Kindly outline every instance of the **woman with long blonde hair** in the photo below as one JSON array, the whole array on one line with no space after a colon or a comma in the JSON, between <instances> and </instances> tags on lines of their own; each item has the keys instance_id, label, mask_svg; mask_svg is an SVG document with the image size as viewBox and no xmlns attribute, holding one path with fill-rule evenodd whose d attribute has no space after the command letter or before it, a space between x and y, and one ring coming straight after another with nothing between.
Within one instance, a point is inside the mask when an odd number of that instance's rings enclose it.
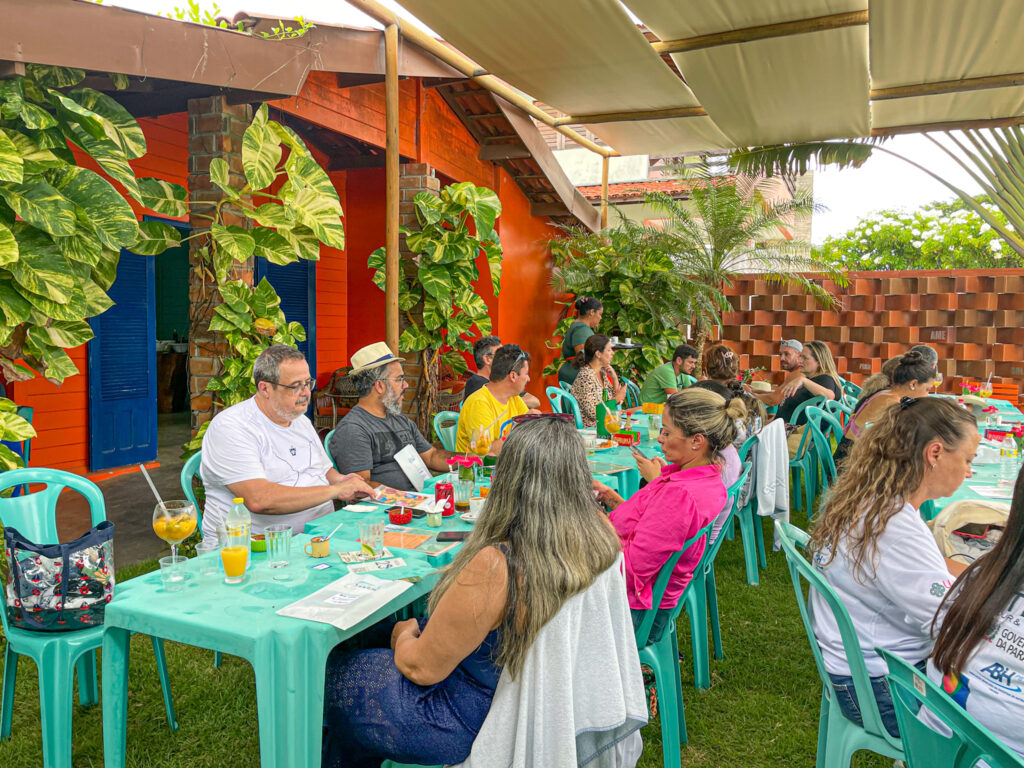
<instances>
[{"instance_id":1,"label":"woman with long blonde hair","mask_svg":"<svg viewBox=\"0 0 1024 768\"><path fill-rule=\"evenodd\" d=\"M892 736L898 735L892 700L884 679L886 664L874 651L881 647L922 668L932 646L930 630L935 612L952 581L948 566L918 510L925 501L951 496L971 473L971 464L980 440L974 417L950 400L936 398L904 399L889 408L853 446L843 474L837 480L812 531L809 545L812 561L842 600L854 625L883 723ZM811 590L812 624L842 712L853 722L862 723L845 648L831 610L815 590Z\"/></svg>"},{"instance_id":2,"label":"woman with long blonde hair","mask_svg":"<svg viewBox=\"0 0 1024 768\"><path fill-rule=\"evenodd\" d=\"M817 341L804 342L800 356L801 375L790 379L778 389L785 399L777 410L776 417L786 422L801 425L806 422L806 418L802 413L793 421L794 412L799 405L815 396L823 396L828 400L839 400L842 396L842 381L839 376L830 350L823 342Z\"/></svg>"},{"instance_id":3,"label":"woman with long blonde hair","mask_svg":"<svg viewBox=\"0 0 1024 768\"><path fill-rule=\"evenodd\" d=\"M325 765L330 768L379 766L384 759L416 764L463 763L487 714L502 668L514 678L521 672L527 653L542 627L557 614L568 599L584 591L617 560L620 549L615 532L594 502L584 444L572 425L553 419L539 419L517 426L509 436L496 465L492 487L479 520L430 596L430 620L409 619L393 625L390 646L352 652L339 649L329 658L327 675Z\"/></svg>"}]
</instances>

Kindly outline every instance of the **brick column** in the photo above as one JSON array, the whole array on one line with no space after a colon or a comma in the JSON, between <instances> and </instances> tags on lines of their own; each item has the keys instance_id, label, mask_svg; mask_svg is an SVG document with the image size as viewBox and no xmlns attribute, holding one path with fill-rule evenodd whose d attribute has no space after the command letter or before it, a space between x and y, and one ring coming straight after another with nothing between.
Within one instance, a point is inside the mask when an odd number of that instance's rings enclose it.
<instances>
[{"instance_id":1,"label":"brick column","mask_svg":"<svg viewBox=\"0 0 1024 768\"><path fill-rule=\"evenodd\" d=\"M400 166L400 176L399 185L401 193L399 212L400 224L415 232L419 227L413 200L418 193L426 191L438 195L441 183L434 174L434 169L424 163L411 163ZM437 381L430 382L423 379L423 354L418 354L403 366L409 387L406 392L403 410L416 422L425 436L430 436L432 414L427 412L427 392L437 392ZM419 257L407 249L405 237L400 238L400 265L407 275L416 272ZM403 312L398 323L401 332L409 325ZM421 315L422 307L416 306L409 312L418 319Z\"/></svg>"},{"instance_id":2,"label":"brick column","mask_svg":"<svg viewBox=\"0 0 1024 768\"><path fill-rule=\"evenodd\" d=\"M188 183L190 207L189 223L193 234L207 231L217 204L224 196L209 178L209 167L212 158L219 157L227 161L230 171L230 184L238 189L245 184L241 155L242 137L252 118L251 105L228 105L222 95L188 101L189 133ZM208 245L208 235L190 240L190 343L189 376L193 431L214 415L212 399L206 389L210 378L221 371L220 359L227 349L222 335L208 330L214 309L220 301L215 282L195 268L201 263L199 250ZM231 279L241 279L249 285L253 284L253 263L251 258L245 265L236 265ZM222 211L223 223L247 226L247 220L238 211Z\"/></svg>"}]
</instances>

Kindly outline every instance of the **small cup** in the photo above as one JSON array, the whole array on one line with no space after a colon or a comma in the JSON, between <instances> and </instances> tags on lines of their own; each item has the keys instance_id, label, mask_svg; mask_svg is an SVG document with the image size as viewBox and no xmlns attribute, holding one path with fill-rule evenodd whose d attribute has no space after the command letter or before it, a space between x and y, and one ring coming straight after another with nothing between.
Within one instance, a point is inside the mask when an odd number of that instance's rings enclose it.
<instances>
[{"instance_id":1,"label":"small cup","mask_svg":"<svg viewBox=\"0 0 1024 768\"><path fill-rule=\"evenodd\" d=\"M182 555L173 555L159 558L160 573L163 585L164 591L177 591L183 589L187 580L189 575L184 568L187 558Z\"/></svg>"},{"instance_id":2,"label":"small cup","mask_svg":"<svg viewBox=\"0 0 1024 768\"><path fill-rule=\"evenodd\" d=\"M474 516L479 516L484 505L484 498L480 497L472 497L470 500L470 513Z\"/></svg>"},{"instance_id":3,"label":"small cup","mask_svg":"<svg viewBox=\"0 0 1024 768\"><path fill-rule=\"evenodd\" d=\"M379 559L383 553L384 522L359 522L359 528L361 548L363 553L374 559Z\"/></svg>"},{"instance_id":4,"label":"small cup","mask_svg":"<svg viewBox=\"0 0 1024 768\"><path fill-rule=\"evenodd\" d=\"M305 546L305 551L307 555L316 558L323 558L329 556L330 550L329 540L324 536L312 538Z\"/></svg>"},{"instance_id":5,"label":"small cup","mask_svg":"<svg viewBox=\"0 0 1024 768\"><path fill-rule=\"evenodd\" d=\"M439 511L437 512L427 512L426 516L426 520L428 527L435 528L441 527L443 522L443 514Z\"/></svg>"},{"instance_id":6,"label":"small cup","mask_svg":"<svg viewBox=\"0 0 1024 768\"><path fill-rule=\"evenodd\" d=\"M197 558L200 578L204 580L216 579L220 576L222 567L219 555L220 543L216 536L207 536L196 545Z\"/></svg>"},{"instance_id":7,"label":"small cup","mask_svg":"<svg viewBox=\"0 0 1024 768\"><path fill-rule=\"evenodd\" d=\"M291 545L292 527L288 524L273 524L264 528L268 555L267 558L269 567L273 569L283 568L289 564L289 554Z\"/></svg>"},{"instance_id":8,"label":"small cup","mask_svg":"<svg viewBox=\"0 0 1024 768\"><path fill-rule=\"evenodd\" d=\"M250 548L251 552L267 552L267 546L266 537L265 533L255 533L251 535L251 541Z\"/></svg>"},{"instance_id":9,"label":"small cup","mask_svg":"<svg viewBox=\"0 0 1024 768\"><path fill-rule=\"evenodd\" d=\"M455 511L461 514L469 511L470 500L473 488L473 481L460 480L455 484L454 495Z\"/></svg>"}]
</instances>

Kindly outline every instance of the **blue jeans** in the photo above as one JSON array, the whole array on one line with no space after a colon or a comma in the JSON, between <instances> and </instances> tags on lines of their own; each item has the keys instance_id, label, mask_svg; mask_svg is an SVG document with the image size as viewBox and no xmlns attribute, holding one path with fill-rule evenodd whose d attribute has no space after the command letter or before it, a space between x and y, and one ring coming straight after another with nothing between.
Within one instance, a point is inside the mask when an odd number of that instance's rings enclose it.
<instances>
[{"instance_id":1,"label":"blue jeans","mask_svg":"<svg viewBox=\"0 0 1024 768\"><path fill-rule=\"evenodd\" d=\"M836 693L836 702L845 716L858 725L863 725L863 721L852 676L835 675L830 673L830 678ZM871 677L870 681L882 723L888 733L898 739L900 735L894 709L894 705L889 687L884 677ZM916 666L921 672L925 672L926 660L921 660Z\"/></svg>"}]
</instances>

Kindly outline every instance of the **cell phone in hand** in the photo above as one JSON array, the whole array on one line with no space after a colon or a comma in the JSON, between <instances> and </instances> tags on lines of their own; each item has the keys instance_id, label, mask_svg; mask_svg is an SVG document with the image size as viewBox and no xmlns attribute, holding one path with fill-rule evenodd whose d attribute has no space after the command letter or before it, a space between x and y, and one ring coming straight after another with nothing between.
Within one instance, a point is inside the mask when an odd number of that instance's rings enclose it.
<instances>
[{"instance_id":1,"label":"cell phone in hand","mask_svg":"<svg viewBox=\"0 0 1024 768\"><path fill-rule=\"evenodd\" d=\"M442 531L437 534L436 540L440 542L457 541L464 541L470 531L458 530L460 531Z\"/></svg>"},{"instance_id":2,"label":"cell phone in hand","mask_svg":"<svg viewBox=\"0 0 1024 768\"><path fill-rule=\"evenodd\" d=\"M636 445L631 445L630 449L634 455L638 456L645 459L650 458L644 454Z\"/></svg>"}]
</instances>

